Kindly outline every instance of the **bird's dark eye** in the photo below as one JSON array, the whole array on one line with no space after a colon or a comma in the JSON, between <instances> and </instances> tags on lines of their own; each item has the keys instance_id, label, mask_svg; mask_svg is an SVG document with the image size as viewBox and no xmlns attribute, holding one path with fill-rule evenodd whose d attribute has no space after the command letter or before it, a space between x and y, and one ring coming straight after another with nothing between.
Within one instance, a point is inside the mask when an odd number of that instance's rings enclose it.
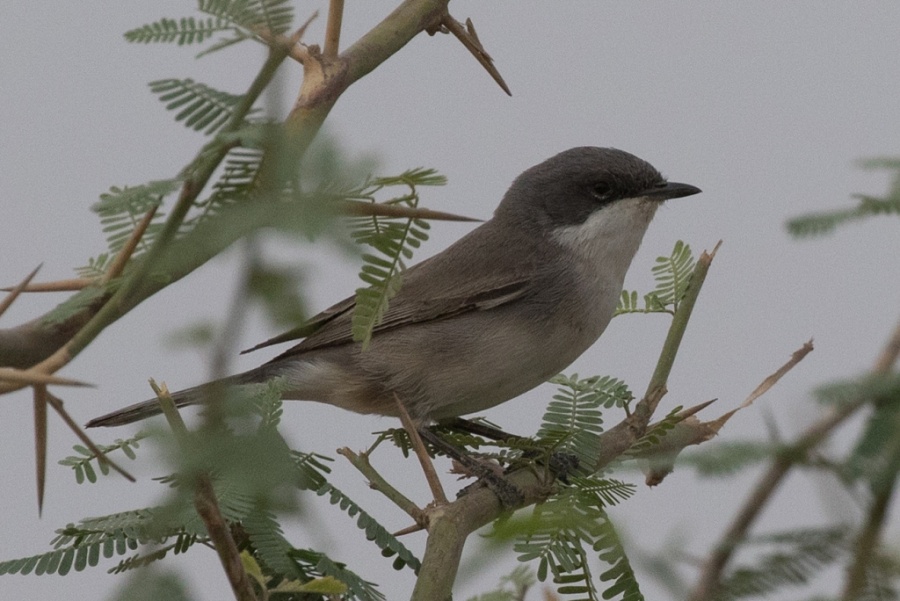
<instances>
[{"instance_id":1,"label":"bird's dark eye","mask_svg":"<svg viewBox=\"0 0 900 601\"><path fill-rule=\"evenodd\" d=\"M599 199L604 200L608 198L610 194L612 189L610 184L605 182L600 182L593 184L591 190L592 194Z\"/></svg>"}]
</instances>

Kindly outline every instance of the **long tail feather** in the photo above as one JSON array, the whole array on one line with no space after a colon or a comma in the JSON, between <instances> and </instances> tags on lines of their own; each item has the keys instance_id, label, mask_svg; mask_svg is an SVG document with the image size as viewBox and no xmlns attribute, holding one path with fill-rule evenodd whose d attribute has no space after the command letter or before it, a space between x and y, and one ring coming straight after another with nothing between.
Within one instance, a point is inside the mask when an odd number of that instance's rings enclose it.
<instances>
[{"instance_id":1,"label":"long tail feather","mask_svg":"<svg viewBox=\"0 0 900 601\"><path fill-rule=\"evenodd\" d=\"M202 403L206 401L209 394L230 386L260 382L263 374L259 368L247 372L173 393L171 395L176 407L183 407ZM120 426L142 420L163 413L158 399L154 398L137 403L90 420L86 425L87 428Z\"/></svg>"}]
</instances>

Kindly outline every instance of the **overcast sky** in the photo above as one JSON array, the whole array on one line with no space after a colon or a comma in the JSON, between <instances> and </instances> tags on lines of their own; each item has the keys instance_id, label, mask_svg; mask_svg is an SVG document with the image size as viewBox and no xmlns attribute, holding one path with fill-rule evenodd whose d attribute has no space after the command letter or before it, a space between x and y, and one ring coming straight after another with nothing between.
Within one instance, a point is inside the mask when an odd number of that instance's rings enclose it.
<instances>
[{"instance_id":1,"label":"overcast sky","mask_svg":"<svg viewBox=\"0 0 900 601\"><path fill-rule=\"evenodd\" d=\"M788 438L818 415L808 392L819 383L860 374L870 366L898 316L900 239L895 218L852 225L825 239L797 243L785 233L784 220L801 213L849 206L852 193L880 194L888 188L887 174L859 170L857 158L899 154L900 5L895 2L505 2L451 2L451 12L460 20L470 17L514 95L508 98L453 37L422 35L343 95L328 119L329 128L352 155L376 155L384 175L418 166L435 167L450 178L447 188L425 191L424 206L488 219L511 180L522 170L566 148L582 145L615 146L647 159L671 179L700 186L704 194L670 202L652 224L625 285L647 291L653 259L682 238L698 252L724 240L683 344L662 409L718 398L708 418L732 408L806 340L814 336L817 349L768 395L730 421L719 440L766 436L768 419ZM62 279L106 248L92 205L108 187L171 177L192 157L204 139L175 122L145 86L150 80L185 76L237 94L246 88L265 54L249 42L196 62L197 47L127 45L122 32L163 17L195 15L192 2L84 1L47 6L7 2L0 24L0 164L5 192L0 230L0 282L10 286L43 261L39 280ZM62 391L69 410L79 422L148 396L147 377L165 380L174 390L201 382L208 374L207 356L170 347L166 335L199 320L223 320L240 261L232 251L150 300L105 332L61 374L94 383L97 389ZM56 465L77 441L53 416L45 516L36 517L30 394L22 391L0 402L5 485L0 488L2 560L44 552L55 529L88 516L152 505L163 495L147 452L133 467L141 482L130 486L114 478L94 486L77 486L69 469ZM652 552L670 537L680 537L688 554L704 556L754 481L699 481L684 467L653 491L641 486L634 501L612 513L633 547ZM668 320L655 316L616 318L602 339L567 371L616 375L642 392L655 362ZM297 547L318 546L381 585L390 599L403 598L411 589L410 572L396 576L344 514L310 500L308 514L324 527L295 526L288 534ZM331 453L339 446L362 448L370 442L369 432L397 425L391 420L353 415L330 407L299 403L286 408L283 431L296 448ZM835 520L852 515L852 506L826 478L792 477L755 531ZM355 266L334 250L278 246L279 260L305 270L310 307L318 311L356 288ZM11 599L103 598L125 579L105 574L105 567L67 576L5 576L2 588ZM535 432L551 388L546 386L488 412L489 418L514 432ZM365 488L361 476L338 460L334 481L392 529L406 526L409 519ZM197 549L185 563L196 599L211 600L230 596L212 553ZM349 44L388 13L393 3L347 2L343 46ZM486 573L468 567L460 574L456 598L463 599L492 585L515 565L512 553ZM385 471L408 482L408 493L424 504L428 495L415 463L383 457ZM64 297L30 296L17 302L0 325L8 327L40 314ZM439 223L421 257L439 251L472 226ZM281 106L285 111L298 88L300 66L285 62ZM275 333L264 321L252 318L241 337L242 349ZM326 2L296 2L300 21L316 8L326 15ZM232 369L248 368L270 355L235 358ZM96 433L99 443L128 435L134 428ZM321 42L324 18L310 28L307 41ZM667 598L650 580L645 583L647 598ZM419 553L424 539L415 534L405 542Z\"/></svg>"}]
</instances>

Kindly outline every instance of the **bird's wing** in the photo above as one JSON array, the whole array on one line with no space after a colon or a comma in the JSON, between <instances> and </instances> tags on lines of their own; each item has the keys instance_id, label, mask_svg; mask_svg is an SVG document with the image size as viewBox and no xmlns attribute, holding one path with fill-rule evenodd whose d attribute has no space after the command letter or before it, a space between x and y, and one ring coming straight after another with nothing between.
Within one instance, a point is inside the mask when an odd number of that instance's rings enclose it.
<instances>
[{"instance_id":1,"label":"bird's wing","mask_svg":"<svg viewBox=\"0 0 900 601\"><path fill-rule=\"evenodd\" d=\"M446 319L466 312L488 310L512 302L528 293L533 286L536 269L535 250L539 245L529 234L513 229L506 229L489 221L459 240L445 251L408 269L402 274L403 283L397 295L391 300L380 324L373 329L373 335L410 324ZM304 337L303 341L273 360L309 351L353 342L351 326L355 297L350 297L316 315L301 327L265 342L255 348ZM496 245L496 238L505 239L507 244Z\"/></svg>"},{"instance_id":2,"label":"bird's wing","mask_svg":"<svg viewBox=\"0 0 900 601\"><path fill-rule=\"evenodd\" d=\"M514 301L527 292L531 283L530 279L517 279L501 282L493 282L490 287L481 287L468 293L428 299L418 299L412 295L395 297L389 306L381 322L373 330L373 335L402 326L444 319L472 311L488 310ZM306 337L303 341L278 356L275 360L320 348L339 345L353 342L351 327L354 298L350 297L313 318L319 325L317 329ZM258 348L286 340L286 334L254 347Z\"/></svg>"},{"instance_id":3,"label":"bird's wing","mask_svg":"<svg viewBox=\"0 0 900 601\"><path fill-rule=\"evenodd\" d=\"M342 301L326 309L312 317L299 326L272 338L266 340L248 349L241 351L241 354L252 352L273 345L309 337L329 322L343 314L350 312L355 305L355 297L348 297Z\"/></svg>"}]
</instances>

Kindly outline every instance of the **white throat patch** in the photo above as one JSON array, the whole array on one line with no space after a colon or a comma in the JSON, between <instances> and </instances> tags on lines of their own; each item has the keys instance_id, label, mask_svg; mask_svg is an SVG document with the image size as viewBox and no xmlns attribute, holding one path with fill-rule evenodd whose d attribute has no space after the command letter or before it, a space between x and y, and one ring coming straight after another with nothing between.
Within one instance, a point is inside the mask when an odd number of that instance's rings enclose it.
<instances>
[{"instance_id":1,"label":"white throat patch","mask_svg":"<svg viewBox=\"0 0 900 601\"><path fill-rule=\"evenodd\" d=\"M582 224L558 228L553 235L554 239L579 257L593 264L601 264L623 278L660 203L656 200L641 197L619 200L593 213Z\"/></svg>"}]
</instances>

